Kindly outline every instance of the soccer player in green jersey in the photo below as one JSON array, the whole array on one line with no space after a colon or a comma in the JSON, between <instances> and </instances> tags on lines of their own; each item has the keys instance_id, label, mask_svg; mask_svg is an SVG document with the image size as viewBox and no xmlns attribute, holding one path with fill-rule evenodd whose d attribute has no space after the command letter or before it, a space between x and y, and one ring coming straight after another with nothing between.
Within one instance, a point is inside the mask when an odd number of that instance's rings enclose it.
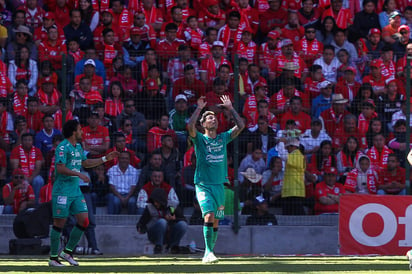
<instances>
[{"instance_id":1,"label":"soccer player in green jersey","mask_svg":"<svg viewBox=\"0 0 412 274\"><path fill-rule=\"evenodd\" d=\"M218 121L214 112L210 111L205 111L202 115L200 122L205 132L204 135L196 130L196 123L202 110L207 104L204 97L200 97L197 102L197 107L190 119L188 126L189 134L193 142L197 159L194 181L196 189L196 194L202 213L204 220L203 232L205 243L205 252L202 263L214 263L218 261L213 251L217 237L218 225L219 219L223 219L224 215L224 184L227 180L227 144L240 134L245 126L243 121L234 109L228 96L219 97L223 103L218 106L225 108L230 111L235 121L236 125L228 131L218 134L217 135Z\"/></svg>"},{"instance_id":2,"label":"soccer player in green jersey","mask_svg":"<svg viewBox=\"0 0 412 274\"><path fill-rule=\"evenodd\" d=\"M63 127L63 134L65 138L56 148L55 157L55 170L56 174L52 194L53 225L50 236L51 244L49 266L65 266L58 260L58 256L74 266L78 266L78 262L73 259L72 252L83 234L89 223L87 206L83 195L79 186L79 178L86 183L90 181L89 177L80 172L81 168L91 168L112 160L119 156L119 152L114 151L101 158L95 159L87 159L80 144L83 132L78 121L74 120L68 120ZM72 230L67 244L64 250L58 254L61 233L67 218L71 214L76 217L77 224Z\"/></svg>"}]
</instances>

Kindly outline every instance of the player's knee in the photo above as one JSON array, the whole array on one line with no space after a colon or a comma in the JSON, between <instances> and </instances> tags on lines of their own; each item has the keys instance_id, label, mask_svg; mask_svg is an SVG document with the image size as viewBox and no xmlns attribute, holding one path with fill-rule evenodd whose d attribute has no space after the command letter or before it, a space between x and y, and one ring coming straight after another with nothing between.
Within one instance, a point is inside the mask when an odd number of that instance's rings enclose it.
<instances>
[{"instance_id":1,"label":"player's knee","mask_svg":"<svg viewBox=\"0 0 412 274\"><path fill-rule=\"evenodd\" d=\"M87 216L83 221L83 222L78 224L81 228L86 229L89 225L90 221L89 223L89 219Z\"/></svg>"}]
</instances>

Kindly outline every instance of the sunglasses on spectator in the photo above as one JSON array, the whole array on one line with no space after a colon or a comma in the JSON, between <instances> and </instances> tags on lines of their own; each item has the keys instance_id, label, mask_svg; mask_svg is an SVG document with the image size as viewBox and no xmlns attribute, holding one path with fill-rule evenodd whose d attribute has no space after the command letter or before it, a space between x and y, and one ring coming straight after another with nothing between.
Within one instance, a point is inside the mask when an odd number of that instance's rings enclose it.
<instances>
[{"instance_id":1,"label":"sunglasses on spectator","mask_svg":"<svg viewBox=\"0 0 412 274\"><path fill-rule=\"evenodd\" d=\"M15 174L14 179L22 179L25 177L22 175L16 175Z\"/></svg>"}]
</instances>

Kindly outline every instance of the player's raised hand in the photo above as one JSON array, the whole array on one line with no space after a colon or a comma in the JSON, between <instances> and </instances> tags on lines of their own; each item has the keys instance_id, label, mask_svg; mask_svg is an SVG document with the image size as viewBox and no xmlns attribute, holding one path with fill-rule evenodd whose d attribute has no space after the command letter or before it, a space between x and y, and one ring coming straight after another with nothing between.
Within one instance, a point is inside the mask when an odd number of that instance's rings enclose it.
<instances>
[{"instance_id":1,"label":"player's raised hand","mask_svg":"<svg viewBox=\"0 0 412 274\"><path fill-rule=\"evenodd\" d=\"M229 96L225 95L221 96L220 98L222 102L222 104L218 105L224 107L227 109L231 109L233 107L232 104L231 100L230 100Z\"/></svg>"},{"instance_id":2,"label":"player's raised hand","mask_svg":"<svg viewBox=\"0 0 412 274\"><path fill-rule=\"evenodd\" d=\"M206 97L204 96L202 96L198 98L197 102L197 106L201 109L203 109L207 104L206 100L205 99Z\"/></svg>"},{"instance_id":3,"label":"player's raised hand","mask_svg":"<svg viewBox=\"0 0 412 274\"><path fill-rule=\"evenodd\" d=\"M110 153L106 155L106 159L109 161L110 161L116 158L120 155L120 152L116 151L114 151L110 152Z\"/></svg>"}]
</instances>

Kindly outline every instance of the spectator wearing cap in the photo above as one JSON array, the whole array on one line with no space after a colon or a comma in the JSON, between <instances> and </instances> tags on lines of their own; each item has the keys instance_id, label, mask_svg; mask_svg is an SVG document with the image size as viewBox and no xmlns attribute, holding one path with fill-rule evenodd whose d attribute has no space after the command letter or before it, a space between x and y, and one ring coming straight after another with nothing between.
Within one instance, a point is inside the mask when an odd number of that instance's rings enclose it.
<instances>
[{"instance_id":1,"label":"spectator wearing cap","mask_svg":"<svg viewBox=\"0 0 412 274\"><path fill-rule=\"evenodd\" d=\"M61 41L65 40L64 32L63 31L62 27L58 27L55 23L55 14L52 12L45 12L43 18L42 25L34 30L33 39L35 43L37 46L42 42L46 42L48 39L48 31L51 27L55 27L58 31L58 39Z\"/></svg>"},{"instance_id":2,"label":"spectator wearing cap","mask_svg":"<svg viewBox=\"0 0 412 274\"><path fill-rule=\"evenodd\" d=\"M106 72L103 63L99 60L96 51L97 50L93 47L92 47L85 50L84 54L82 59L76 63L75 68L75 76L79 75L83 73L84 73L84 66L86 61L90 59L94 60L95 66L95 73L99 76L103 78L103 83L105 83L106 79Z\"/></svg>"},{"instance_id":3,"label":"spectator wearing cap","mask_svg":"<svg viewBox=\"0 0 412 274\"><path fill-rule=\"evenodd\" d=\"M260 28L263 34L268 34L271 30L283 28L287 23L288 17L288 11L284 9L280 6L282 1L278 0L268 0L269 8L264 11L263 10L260 14Z\"/></svg>"},{"instance_id":4,"label":"spectator wearing cap","mask_svg":"<svg viewBox=\"0 0 412 274\"><path fill-rule=\"evenodd\" d=\"M252 215L248 217L246 221L246 225L260 225L269 226L276 225L278 224L275 215L274 215L268 211L268 203L266 199L262 196L257 196L253 202L253 205L255 209L252 213Z\"/></svg>"},{"instance_id":5,"label":"spectator wearing cap","mask_svg":"<svg viewBox=\"0 0 412 274\"><path fill-rule=\"evenodd\" d=\"M169 21L163 23L159 34L159 38L160 40L165 39L165 31L166 25L170 23L174 23L178 27L177 31L176 36L179 39L184 39L184 30L186 26L186 22L184 22L183 17L182 9L180 6L176 5L171 8L170 13L171 17Z\"/></svg>"},{"instance_id":6,"label":"spectator wearing cap","mask_svg":"<svg viewBox=\"0 0 412 274\"><path fill-rule=\"evenodd\" d=\"M224 43L221 41L215 41L212 46L211 51L212 55L208 58L203 59L201 62L200 69L199 68L200 79L205 83L206 87L211 87L214 80L221 65L225 64L230 66L231 69L231 62L224 57Z\"/></svg>"},{"instance_id":7,"label":"spectator wearing cap","mask_svg":"<svg viewBox=\"0 0 412 274\"><path fill-rule=\"evenodd\" d=\"M241 15L238 11L231 11L228 15L227 23L219 29L218 34L217 40L223 42L224 52L228 54L226 56L230 60L230 55L235 49L236 44L241 40L242 33L243 29L240 25Z\"/></svg>"},{"instance_id":8,"label":"spectator wearing cap","mask_svg":"<svg viewBox=\"0 0 412 274\"><path fill-rule=\"evenodd\" d=\"M402 57L404 57L406 51L407 45L412 43L412 39L410 37L410 30L409 26L405 25L401 25L398 29L399 36L397 40L393 45L393 49L395 53L395 56L396 60L402 59Z\"/></svg>"},{"instance_id":9,"label":"spectator wearing cap","mask_svg":"<svg viewBox=\"0 0 412 274\"><path fill-rule=\"evenodd\" d=\"M283 39L280 43L281 53L277 58L274 66L270 68L269 79L272 80L277 77L281 74L284 67L287 63L293 63L296 68L294 71L294 76L298 78L302 78L304 73L306 73L306 67L304 62L302 58L294 51L293 44L292 40L288 39Z\"/></svg>"},{"instance_id":10,"label":"spectator wearing cap","mask_svg":"<svg viewBox=\"0 0 412 274\"><path fill-rule=\"evenodd\" d=\"M353 14L350 9L344 8L343 7L343 0L330 0L331 3L330 7L325 10L322 15L322 20L323 20L328 16L329 16L333 17L336 22L337 27L341 29L346 29L350 27L353 23Z\"/></svg>"},{"instance_id":11,"label":"spectator wearing cap","mask_svg":"<svg viewBox=\"0 0 412 274\"><path fill-rule=\"evenodd\" d=\"M401 13L396 10L392 12L391 12L389 16L389 24L383 27L382 30L382 39L387 43L393 45L396 41L396 35L398 32L399 27L401 26Z\"/></svg>"},{"instance_id":12,"label":"spectator wearing cap","mask_svg":"<svg viewBox=\"0 0 412 274\"><path fill-rule=\"evenodd\" d=\"M379 17L375 10L376 6L376 2L372 0L364 0L362 3L363 9L355 14L353 25L350 28L350 38L352 42L356 41L360 38L366 38L370 29L376 28L380 29Z\"/></svg>"},{"instance_id":13,"label":"spectator wearing cap","mask_svg":"<svg viewBox=\"0 0 412 274\"><path fill-rule=\"evenodd\" d=\"M317 7L315 7L313 0L303 0L302 3L302 8L300 8L297 12L299 20L299 24L305 27L311 25L318 23L321 16L321 10Z\"/></svg>"},{"instance_id":14,"label":"spectator wearing cap","mask_svg":"<svg viewBox=\"0 0 412 274\"><path fill-rule=\"evenodd\" d=\"M92 112L87 120L88 126L83 127L83 136L82 145L85 151L89 153L92 158L96 158L100 157L109 149L110 141L109 131L106 127L99 125L99 114L96 112Z\"/></svg>"},{"instance_id":15,"label":"spectator wearing cap","mask_svg":"<svg viewBox=\"0 0 412 274\"><path fill-rule=\"evenodd\" d=\"M198 98L205 95L205 84L201 80L197 79L196 74L196 70L194 66L188 63L183 70L184 76L176 80L173 84L173 92L172 92L175 102L178 95L184 95L189 106L195 106Z\"/></svg>"},{"instance_id":16,"label":"spectator wearing cap","mask_svg":"<svg viewBox=\"0 0 412 274\"><path fill-rule=\"evenodd\" d=\"M186 45L180 45L178 48L178 56L175 58L171 59L168 61L167 72L167 78L173 83L178 79L184 77L184 67L188 65L192 65L195 70L195 76L198 80L199 78L199 71L198 64L197 60L191 58L191 53L192 55L191 49L188 45L184 44Z\"/></svg>"},{"instance_id":17,"label":"spectator wearing cap","mask_svg":"<svg viewBox=\"0 0 412 274\"><path fill-rule=\"evenodd\" d=\"M367 75L363 77L363 83L367 83L371 85L372 86L374 95L377 96L383 95L385 92L386 82L385 84L385 79L382 74L382 70L383 64L381 59L375 59L370 62L370 74Z\"/></svg>"},{"instance_id":18,"label":"spectator wearing cap","mask_svg":"<svg viewBox=\"0 0 412 274\"><path fill-rule=\"evenodd\" d=\"M259 67L260 67L262 71L262 75L263 75L267 77L269 72L269 70L273 65L274 62L276 62L276 56L280 54L280 51L277 45L280 39L280 32L275 30L273 30L268 33L267 37L267 41L261 44L259 50L258 54L259 58Z\"/></svg>"},{"instance_id":19,"label":"spectator wearing cap","mask_svg":"<svg viewBox=\"0 0 412 274\"><path fill-rule=\"evenodd\" d=\"M346 109L346 107L348 100L344 98L341 94L332 94L332 106L328 109L321 112L320 117L323 123L325 129L329 136L332 136L338 129L343 127L343 118L349 113Z\"/></svg>"},{"instance_id":20,"label":"spectator wearing cap","mask_svg":"<svg viewBox=\"0 0 412 274\"><path fill-rule=\"evenodd\" d=\"M164 97L160 92L159 86L156 80L150 78L145 81L145 85L143 91L137 95L137 110L142 113L145 117L147 122L148 128L150 128L154 125L156 121L160 119L161 115L167 113L167 109L166 104Z\"/></svg>"},{"instance_id":21,"label":"spectator wearing cap","mask_svg":"<svg viewBox=\"0 0 412 274\"><path fill-rule=\"evenodd\" d=\"M187 142L187 124L189 120L190 116L188 100L185 94L178 94L175 98L174 108L169 112L169 125L172 130L176 133L179 151L182 153L186 152Z\"/></svg>"},{"instance_id":22,"label":"spectator wearing cap","mask_svg":"<svg viewBox=\"0 0 412 274\"><path fill-rule=\"evenodd\" d=\"M380 57L381 49L384 47L385 43L381 38L381 31L377 28L373 28L369 30L366 42L365 43L367 49L369 54L371 55L372 59L376 59Z\"/></svg>"},{"instance_id":23,"label":"spectator wearing cap","mask_svg":"<svg viewBox=\"0 0 412 274\"><path fill-rule=\"evenodd\" d=\"M324 47L323 55L319 58L314 61L314 64L319 65L322 67L322 71L325 78L327 80L333 83L337 83L337 71L341 64L335 55L335 49L333 46L329 45Z\"/></svg>"},{"instance_id":24,"label":"spectator wearing cap","mask_svg":"<svg viewBox=\"0 0 412 274\"><path fill-rule=\"evenodd\" d=\"M37 0L33 0L29 1L26 1L26 3L22 5L21 5L17 8L25 12L25 25L31 29L35 29L41 26L45 12L41 6L39 5Z\"/></svg>"},{"instance_id":25,"label":"spectator wearing cap","mask_svg":"<svg viewBox=\"0 0 412 274\"><path fill-rule=\"evenodd\" d=\"M75 81L74 86L75 88L79 88L80 78L81 80L84 76L85 77L91 80L93 90L97 90L102 96L103 94L103 85L104 85L102 77L96 74L96 64L95 60L91 59L87 59L84 63L84 67L83 72L75 77Z\"/></svg>"},{"instance_id":26,"label":"spectator wearing cap","mask_svg":"<svg viewBox=\"0 0 412 274\"><path fill-rule=\"evenodd\" d=\"M329 214L333 213L337 214L339 211L339 204L340 196L346 193L346 191L343 185L337 182L337 177L338 173L336 167L328 167L324 172L323 181L317 184L315 190L315 215L324 214Z\"/></svg>"},{"instance_id":27,"label":"spectator wearing cap","mask_svg":"<svg viewBox=\"0 0 412 274\"><path fill-rule=\"evenodd\" d=\"M311 122L311 127L304 132L300 137L301 144L304 148L306 157L308 158L309 160L313 153L316 153L319 149L321 143L326 140L331 141L331 138L326 132L323 128L322 122L321 120L317 118L313 118Z\"/></svg>"},{"instance_id":28,"label":"spectator wearing cap","mask_svg":"<svg viewBox=\"0 0 412 274\"><path fill-rule=\"evenodd\" d=\"M389 25L390 23L390 18L394 11L400 14L400 13L397 9L397 3L396 1L388 0L383 2L382 12L379 13L379 20L381 28L383 28ZM401 17L401 21L403 24L403 20Z\"/></svg>"},{"instance_id":29,"label":"spectator wearing cap","mask_svg":"<svg viewBox=\"0 0 412 274\"><path fill-rule=\"evenodd\" d=\"M4 186L2 190L2 195L5 205L3 212L3 214L17 214L22 211L28 208L35 206L35 195L32 187L25 179L24 172L19 168L13 169L12 181Z\"/></svg>"},{"instance_id":30,"label":"spectator wearing cap","mask_svg":"<svg viewBox=\"0 0 412 274\"><path fill-rule=\"evenodd\" d=\"M255 197L262 194L262 187L261 185L262 177L261 173L258 173L253 167L249 167L244 171L240 172L242 179L239 192L239 197L240 201L244 204L242 208L242 215L250 215L253 211L253 202L255 199Z\"/></svg>"},{"instance_id":31,"label":"spectator wearing cap","mask_svg":"<svg viewBox=\"0 0 412 274\"><path fill-rule=\"evenodd\" d=\"M59 104L61 96L60 92L54 87L54 83L52 78L50 77L45 77L47 78L43 78L42 84L40 89L39 89L37 93L37 97L39 98L39 110L46 114L53 114L60 109L60 104Z\"/></svg>"},{"instance_id":32,"label":"spectator wearing cap","mask_svg":"<svg viewBox=\"0 0 412 274\"><path fill-rule=\"evenodd\" d=\"M316 59L322 56L323 48L323 43L319 42L316 38L316 30L314 26L315 25L307 25L309 26L305 26L305 33L303 39L300 39L297 43L297 50L296 50L300 56L305 61L306 65L306 67L311 67Z\"/></svg>"},{"instance_id":33,"label":"spectator wearing cap","mask_svg":"<svg viewBox=\"0 0 412 274\"><path fill-rule=\"evenodd\" d=\"M282 211L282 215L305 215L304 207L305 197L305 185L304 180L306 165L306 161L304 156L299 149L300 143L297 138L289 137L285 145L288 152L285 168L285 172L281 195Z\"/></svg>"},{"instance_id":34,"label":"spectator wearing cap","mask_svg":"<svg viewBox=\"0 0 412 274\"><path fill-rule=\"evenodd\" d=\"M72 40L72 39L77 37L79 39L80 49L85 50L93 45L93 35L91 31L89 26L81 21L81 11L77 9L71 9L70 12L70 23L63 28L66 40Z\"/></svg>"},{"instance_id":35,"label":"spectator wearing cap","mask_svg":"<svg viewBox=\"0 0 412 274\"><path fill-rule=\"evenodd\" d=\"M256 44L252 39L253 31L250 27L246 27L248 28L243 29L241 38L239 42L235 45L234 50L231 56L234 59L235 54L238 54L238 57L242 58L242 57L247 59L250 64L255 63L253 64L258 64L258 56L257 52L258 48Z\"/></svg>"},{"instance_id":36,"label":"spectator wearing cap","mask_svg":"<svg viewBox=\"0 0 412 274\"><path fill-rule=\"evenodd\" d=\"M155 49L157 53L163 68L167 68L167 65L169 60L178 56L178 49L180 45L182 45L186 44L185 41L177 38L177 34L178 26L174 23L170 23L166 25L165 30L165 39L160 40L157 44Z\"/></svg>"},{"instance_id":37,"label":"spectator wearing cap","mask_svg":"<svg viewBox=\"0 0 412 274\"><path fill-rule=\"evenodd\" d=\"M320 82L317 87L320 91L320 93L317 97L312 100L311 109L311 115L314 117L319 117L322 112L330 108L332 104L332 100L333 84L329 81L327 80L323 80L325 81Z\"/></svg>"},{"instance_id":38,"label":"spectator wearing cap","mask_svg":"<svg viewBox=\"0 0 412 274\"><path fill-rule=\"evenodd\" d=\"M336 83L335 93L338 94L342 94L344 98L349 100L350 104L356 96L361 85L361 84L354 80L357 73L357 71L355 67L349 66L344 69L344 74L342 78L343 79L339 79L337 85Z\"/></svg>"},{"instance_id":39,"label":"spectator wearing cap","mask_svg":"<svg viewBox=\"0 0 412 274\"><path fill-rule=\"evenodd\" d=\"M123 52L124 63L132 68L136 68L139 62L143 61L144 57L145 50L149 48L150 46L148 41L143 41L142 38L143 30L137 27L132 27L130 30L130 40L124 43L122 48Z\"/></svg>"},{"instance_id":40,"label":"spectator wearing cap","mask_svg":"<svg viewBox=\"0 0 412 274\"><path fill-rule=\"evenodd\" d=\"M43 125L42 129L35 135L34 143L35 147L39 148L43 154L44 159L45 158L48 152L52 149L53 145L53 138L57 135L62 135L61 131L55 128L55 119L50 114L46 114L42 119Z\"/></svg>"},{"instance_id":41,"label":"spectator wearing cap","mask_svg":"<svg viewBox=\"0 0 412 274\"><path fill-rule=\"evenodd\" d=\"M42 62L46 60L50 61L52 64L54 69L58 71L61 70L63 61L62 55L67 53L66 45L63 40L59 40L59 34L56 26L51 26L47 31L47 38L45 41L41 41L38 48L39 50L39 61Z\"/></svg>"},{"instance_id":42,"label":"spectator wearing cap","mask_svg":"<svg viewBox=\"0 0 412 274\"><path fill-rule=\"evenodd\" d=\"M199 18L199 27L203 30L204 30L209 27L215 27L216 29L220 29L224 26L226 19L226 14L220 9L219 2L218 0L207 0L202 3L198 18ZM240 16L239 19L240 21Z\"/></svg>"}]
</instances>

